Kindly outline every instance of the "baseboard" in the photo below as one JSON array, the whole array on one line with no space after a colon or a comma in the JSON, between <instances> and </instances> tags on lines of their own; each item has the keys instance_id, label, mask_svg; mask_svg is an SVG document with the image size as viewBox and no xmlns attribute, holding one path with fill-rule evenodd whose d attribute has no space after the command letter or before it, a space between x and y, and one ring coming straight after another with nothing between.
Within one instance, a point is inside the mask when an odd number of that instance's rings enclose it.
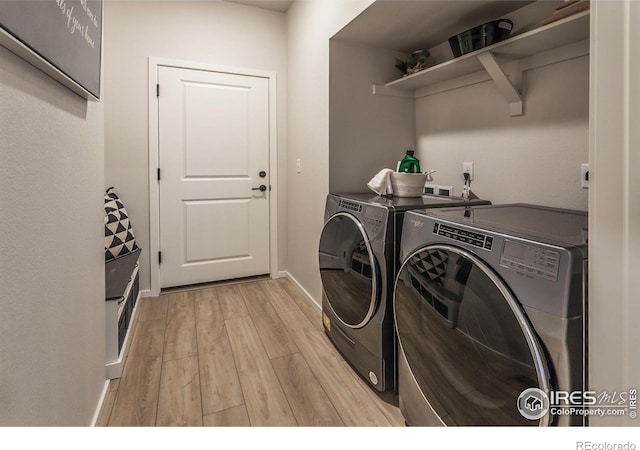
<instances>
[{"instance_id":1,"label":"baseboard","mask_svg":"<svg viewBox=\"0 0 640 450\"><path fill-rule=\"evenodd\" d=\"M143 290L139 291L139 296L140 298L153 297L158 295L153 295L153 292L149 289L145 290Z\"/></svg>"},{"instance_id":2,"label":"baseboard","mask_svg":"<svg viewBox=\"0 0 640 450\"><path fill-rule=\"evenodd\" d=\"M285 276L301 290L309 302L321 313L322 309L321 304L317 302L314 298L288 271L284 271Z\"/></svg>"},{"instance_id":3,"label":"baseboard","mask_svg":"<svg viewBox=\"0 0 640 450\"><path fill-rule=\"evenodd\" d=\"M288 272L284 271L279 271L275 272L270 275L272 279L287 278L289 278Z\"/></svg>"},{"instance_id":4,"label":"baseboard","mask_svg":"<svg viewBox=\"0 0 640 450\"><path fill-rule=\"evenodd\" d=\"M95 427L99 420L108 395L110 390L110 379L106 379L100 397L100 398L93 416L90 426Z\"/></svg>"}]
</instances>

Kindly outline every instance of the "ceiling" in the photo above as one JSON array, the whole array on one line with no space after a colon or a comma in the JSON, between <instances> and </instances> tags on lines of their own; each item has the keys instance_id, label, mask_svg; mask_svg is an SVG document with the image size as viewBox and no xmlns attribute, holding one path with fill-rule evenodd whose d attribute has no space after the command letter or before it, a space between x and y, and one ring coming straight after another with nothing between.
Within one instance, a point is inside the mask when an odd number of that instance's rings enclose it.
<instances>
[{"instance_id":1,"label":"ceiling","mask_svg":"<svg viewBox=\"0 0 640 450\"><path fill-rule=\"evenodd\" d=\"M469 1L433 0L382 0L374 3L332 38L365 44L369 46L389 49L409 53L417 49L427 49L444 42L453 35L490 20L498 19L502 16L532 3L532 1L495 1L473 0Z\"/></svg>"},{"instance_id":2,"label":"ceiling","mask_svg":"<svg viewBox=\"0 0 640 450\"><path fill-rule=\"evenodd\" d=\"M286 12L293 2L295 0L246 0L248 1L240 0L224 0L227 1L242 4L249 6L270 10L280 12Z\"/></svg>"}]
</instances>

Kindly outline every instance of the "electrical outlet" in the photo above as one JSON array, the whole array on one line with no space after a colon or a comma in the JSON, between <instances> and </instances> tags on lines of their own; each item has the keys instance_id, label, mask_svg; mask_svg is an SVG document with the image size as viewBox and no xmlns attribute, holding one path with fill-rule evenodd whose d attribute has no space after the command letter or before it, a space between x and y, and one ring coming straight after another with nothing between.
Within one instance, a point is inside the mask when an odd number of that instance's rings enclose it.
<instances>
[{"instance_id":1,"label":"electrical outlet","mask_svg":"<svg viewBox=\"0 0 640 450\"><path fill-rule=\"evenodd\" d=\"M587 163L585 164L581 164L581 188L584 189L588 189L589 187L589 164Z\"/></svg>"},{"instance_id":2,"label":"electrical outlet","mask_svg":"<svg viewBox=\"0 0 640 450\"><path fill-rule=\"evenodd\" d=\"M452 196L454 195L453 190L455 189L451 186L447 186L439 185L437 187L437 194L439 195L448 196Z\"/></svg>"},{"instance_id":3,"label":"electrical outlet","mask_svg":"<svg viewBox=\"0 0 640 450\"><path fill-rule=\"evenodd\" d=\"M438 186L436 185L427 183L424 187L424 193L430 195L437 195L438 191Z\"/></svg>"},{"instance_id":4,"label":"electrical outlet","mask_svg":"<svg viewBox=\"0 0 640 450\"><path fill-rule=\"evenodd\" d=\"M466 173L470 174L469 175L469 179L471 182L474 178L473 162L463 162L463 174Z\"/></svg>"}]
</instances>

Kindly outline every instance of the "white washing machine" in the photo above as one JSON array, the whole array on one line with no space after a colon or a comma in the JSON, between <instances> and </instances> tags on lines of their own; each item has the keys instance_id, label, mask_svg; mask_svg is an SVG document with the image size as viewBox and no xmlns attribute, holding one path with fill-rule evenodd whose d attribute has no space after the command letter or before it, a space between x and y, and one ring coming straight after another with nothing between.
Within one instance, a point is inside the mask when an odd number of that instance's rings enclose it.
<instances>
[{"instance_id":1,"label":"white washing machine","mask_svg":"<svg viewBox=\"0 0 640 450\"><path fill-rule=\"evenodd\" d=\"M586 414L566 414L574 404L562 404L556 415L549 400L553 391L581 392L587 389L586 369L587 213L523 204L514 204L406 212L402 234L401 255L403 262L395 282L393 306L399 346L398 367L399 405L408 425L499 425L584 425Z\"/></svg>"}]
</instances>

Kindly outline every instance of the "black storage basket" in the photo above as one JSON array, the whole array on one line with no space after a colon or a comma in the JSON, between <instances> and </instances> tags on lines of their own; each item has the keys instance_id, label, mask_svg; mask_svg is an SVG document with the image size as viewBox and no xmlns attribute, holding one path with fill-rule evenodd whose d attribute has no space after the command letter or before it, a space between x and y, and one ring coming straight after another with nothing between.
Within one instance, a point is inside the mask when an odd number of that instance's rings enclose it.
<instances>
[{"instance_id":1,"label":"black storage basket","mask_svg":"<svg viewBox=\"0 0 640 450\"><path fill-rule=\"evenodd\" d=\"M485 23L458 34L448 39L451 48L453 53L454 57L459 57L463 55L486 47L508 38L513 28L513 22L508 19L500 19Z\"/></svg>"}]
</instances>

